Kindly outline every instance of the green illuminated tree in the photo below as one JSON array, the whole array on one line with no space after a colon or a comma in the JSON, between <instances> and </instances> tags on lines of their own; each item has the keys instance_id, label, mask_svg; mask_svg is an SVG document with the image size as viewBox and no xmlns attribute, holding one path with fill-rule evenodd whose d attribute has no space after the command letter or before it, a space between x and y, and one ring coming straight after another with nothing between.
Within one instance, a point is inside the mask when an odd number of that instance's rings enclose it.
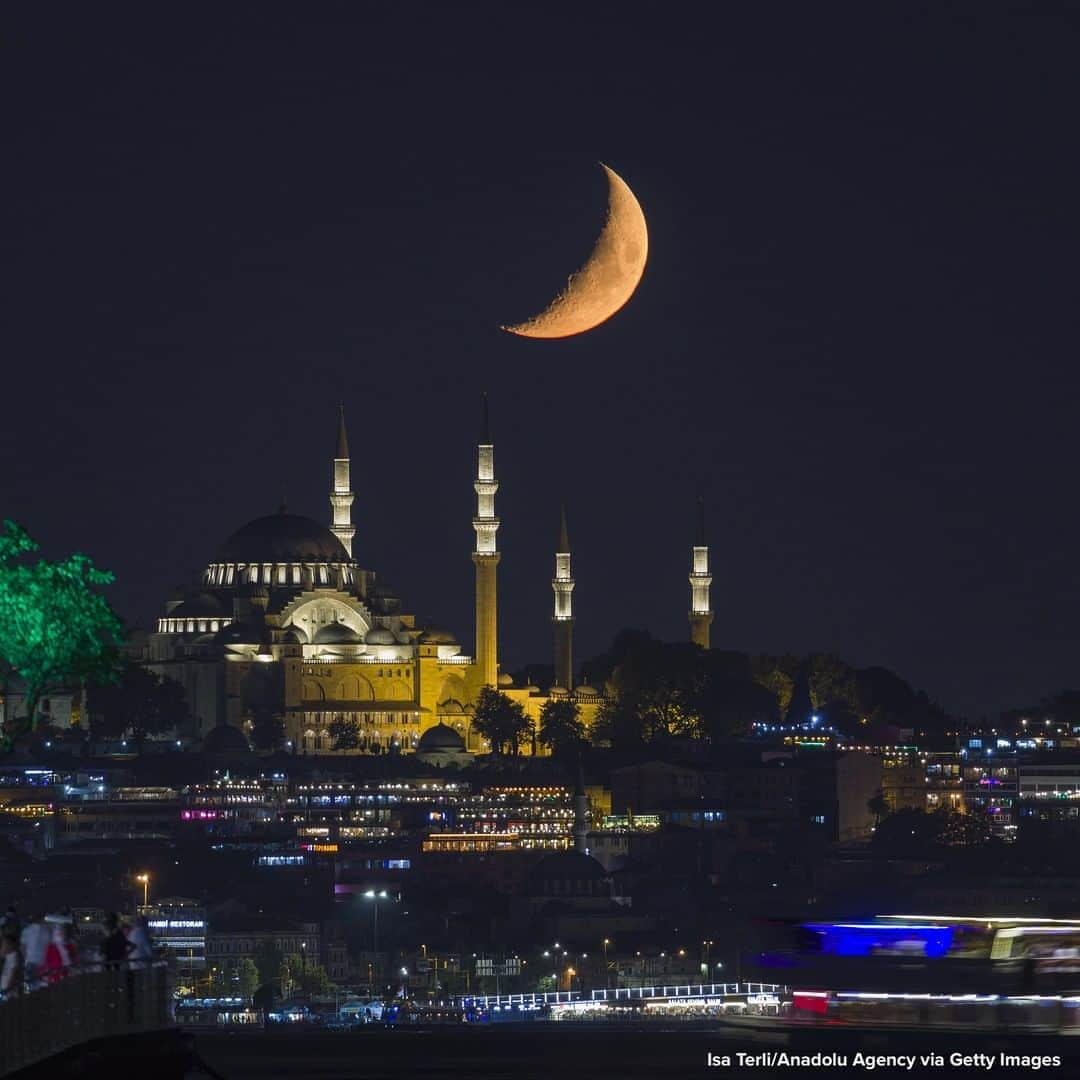
<instances>
[{"instance_id":1,"label":"green illuminated tree","mask_svg":"<svg viewBox=\"0 0 1080 1080\"><path fill-rule=\"evenodd\" d=\"M4 734L5 745L36 728L41 697L79 681L107 682L119 664L118 645L122 637L122 624L100 589L114 581L113 574L96 568L88 556L76 553L57 563L43 558L28 562L27 557L39 547L18 524L6 520L0 533L0 681L7 685L17 675L26 690L25 715L14 719Z\"/></svg>"},{"instance_id":2,"label":"green illuminated tree","mask_svg":"<svg viewBox=\"0 0 1080 1080\"><path fill-rule=\"evenodd\" d=\"M360 729L356 720L350 717L337 716L330 723L328 729L335 750L354 750L359 748L361 740Z\"/></svg>"},{"instance_id":3,"label":"green illuminated tree","mask_svg":"<svg viewBox=\"0 0 1080 1080\"><path fill-rule=\"evenodd\" d=\"M473 721L474 730L489 742L493 753L517 755L521 747L532 735L532 722L526 714L522 705L501 692L489 686L485 686L481 690L477 700Z\"/></svg>"},{"instance_id":4,"label":"green illuminated tree","mask_svg":"<svg viewBox=\"0 0 1080 1080\"><path fill-rule=\"evenodd\" d=\"M140 664L127 660L122 663L116 682L89 687L87 703L91 730L97 737L120 737L129 732L139 749L147 736L164 734L178 728L188 720L189 712L183 688L176 680L159 676Z\"/></svg>"},{"instance_id":5,"label":"green illuminated tree","mask_svg":"<svg viewBox=\"0 0 1080 1080\"><path fill-rule=\"evenodd\" d=\"M579 750L585 739L585 731L577 704L569 699L548 699L541 710L539 721L539 741L551 751L554 756L566 756Z\"/></svg>"}]
</instances>

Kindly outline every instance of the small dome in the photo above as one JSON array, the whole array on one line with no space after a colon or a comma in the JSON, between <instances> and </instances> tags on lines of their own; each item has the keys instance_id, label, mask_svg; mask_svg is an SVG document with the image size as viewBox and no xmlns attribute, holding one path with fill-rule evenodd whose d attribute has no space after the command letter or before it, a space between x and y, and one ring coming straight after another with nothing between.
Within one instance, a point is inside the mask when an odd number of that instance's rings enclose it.
<instances>
[{"instance_id":1,"label":"small dome","mask_svg":"<svg viewBox=\"0 0 1080 1080\"><path fill-rule=\"evenodd\" d=\"M428 644L457 644L457 640L453 633L446 629L433 627L425 630L420 637L420 642Z\"/></svg>"},{"instance_id":2,"label":"small dome","mask_svg":"<svg viewBox=\"0 0 1080 1080\"><path fill-rule=\"evenodd\" d=\"M397 640L393 632L385 627L380 626L376 626L368 631L364 639L365 643L371 645L390 645L397 644Z\"/></svg>"},{"instance_id":3,"label":"small dome","mask_svg":"<svg viewBox=\"0 0 1080 1080\"><path fill-rule=\"evenodd\" d=\"M207 592L201 592L186 598L176 607L169 612L169 617L178 618L208 618L219 617L225 613L225 607L217 597Z\"/></svg>"},{"instance_id":4,"label":"small dome","mask_svg":"<svg viewBox=\"0 0 1080 1080\"><path fill-rule=\"evenodd\" d=\"M283 638L283 644L308 644L308 637L304 629L294 624L286 628Z\"/></svg>"},{"instance_id":5,"label":"small dome","mask_svg":"<svg viewBox=\"0 0 1080 1080\"><path fill-rule=\"evenodd\" d=\"M269 640L269 633L266 627L245 622L231 622L220 630L214 636L214 640L220 644L240 644L259 645Z\"/></svg>"},{"instance_id":6,"label":"small dome","mask_svg":"<svg viewBox=\"0 0 1080 1080\"><path fill-rule=\"evenodd\" d=\"M361 644L361 638L357 632L343 623L336 622L322 626L314 635L312 644Z\"/></svg>"},{"instance_id":7,"label":"small dome","mask_svg":"<svg viewBox=\"0 0 1080 1080\"><path fill-rule=\"evenodd\" d=\"M607 873L601 863L593 857L576 851L565 851L547 855L536 864L529 876L530 894L562 898L583 897L603 897L610 894L610 885L606 884Z\"/></svg>"},{"instance_id":8,"label":"small dome","mask_svg":"<svg viewBox=\"0 0 1080 1080\"><path fill-rule=\"evenodd\" d=\"M594 687L587 685L576 687L575 694L580 697L600 697L599 692Z\"/></svg>"},{"instance_id":9,"label":"small dome","mask_svg":"<svg viewBox=\"0 0 1080 1080\"><path fill-rule=\"evenodd\" d=\"M514 687L514 682L513 677L508 673L499 673L497 684L500 687Z\"/></svg>"},{"instance_id":10,"label":"small dome","mask_svg":"<svg viewBox=\"0 0 1080 1080\"><path fill-rule=\"evenodd\" d=\"M449 726L443 723L439 723L425 731L421 736L416 747L418 753L438 751L451 751L460 752L465 750L464 740L460 734Z\"/></svg>"},{"instance_id":11,"label":"small dome","mask_svg":"<svg viewBox=\"0 0 1080 1080\"><path fill-rule=\"evenodd\" d=\"M549 696L553 698L569 696L566 688L560 685L552 685L549 690Z\"/></svg>"},{"instance_id":12,"label":"small dome","mask_svg":"<svg viewBox=\"0 0 1080 1080\"><path fill-rule=\"evenodd\" d=\"M311 519L297 515L280 512L251 521L233 534L223 545L217 561L228 563L331 562L348 563L352 561L338 538L325 526Z\"/></svg>"},{"instance_id":13,"label":"small dome","mask_svg":"<svg viewBox=\"0 0 1080 1080\"><path fill-rule=\"evenodd\" d=\"M227 724L220 724L209 731L203 741L202 748L203 752L220 754L233 753L246 753L250 751L250 747L244 734L237 728Z\"/></svg>"}]
</instances>

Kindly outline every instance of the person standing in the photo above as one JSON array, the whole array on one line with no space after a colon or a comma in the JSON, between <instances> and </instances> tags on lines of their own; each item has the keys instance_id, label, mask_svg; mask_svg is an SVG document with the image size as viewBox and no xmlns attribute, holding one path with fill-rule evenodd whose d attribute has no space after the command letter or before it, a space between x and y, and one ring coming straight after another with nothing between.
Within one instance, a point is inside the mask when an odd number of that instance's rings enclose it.
<instances>
[{"instance_id":1,"label":"person standing","mask_svg":"<svg viewBox=\"0 0 1080 1080\"><path fill-rule=\"evenodd\" d=\"M105 918L105 926L107 933L101 947L102 958L106 970L120 970L134 947L122 930L116 913L110 911Z\"/></svg>"},{"instance_id":2,"label":"person standing","mask_svg":"<svg viewBox=\"0 0 1080 1080\"><path fill-rule=\"evenodd\" d=\"M30 916L20 936L25 982L28 990L38 989L49 943L50 932L41 914Z\"/></svg>"},{"instance_id":3,"label":"person standing","mask_svg":"<svg viewBox=\"0 0 1080 1080\"><path fill-rule=\"evenodd\" d=\"M53 924L52 936L45 954L44 970L46 982L53 983L71 974L77 963L77 952L73 938L73 918L69 915L47 916L46 921Z\"/></svg>"},{"instance_id":4,"label":"person standing","mask_svg":"<svg viewBox=\"0 0 1080 1080\"><path fill-rule=\"evenodd\" d=\"M23 986L22 960L19 947L19 942L15 934L5 931L0 939L0 988L0 997L7 998L20 994Z\"/></svg>"},{"instance_id":5,"label":"person standing","mask_svg":"<svg viewBox=\"0 0 1080 1080\"><path fill-rule=\"evenodd\" d=\"M137 914L134 920L129 940L131 946L130 959L132 968L141 969L150 967L153 959L153 946L149 931L148 923L145 915Z\"/></svg>"}]
</instances>

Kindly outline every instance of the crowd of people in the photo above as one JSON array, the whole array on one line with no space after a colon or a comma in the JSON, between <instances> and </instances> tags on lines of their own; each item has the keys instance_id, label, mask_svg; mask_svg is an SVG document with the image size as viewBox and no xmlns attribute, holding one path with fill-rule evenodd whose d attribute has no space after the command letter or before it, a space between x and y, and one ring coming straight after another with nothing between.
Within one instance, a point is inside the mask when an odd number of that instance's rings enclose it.
<instances>
[{"instance_id":1,"label":"crowd of people","mask_svg":"<svg viewBox=\"0 0 1080 1080\"><path fill-rule=\"evenodd\" d=\"M93 940L84 940L70 910L48 914L34 914L22 921L15 906L10 906L0 920L0 1000L46 987L72 975L85 971L132 970L149 966L153 960L153 944L146 918L141 913L129 921L123 921L112 911L105 916L103 938L99 935Z\"/></svg>"}]
</instances>

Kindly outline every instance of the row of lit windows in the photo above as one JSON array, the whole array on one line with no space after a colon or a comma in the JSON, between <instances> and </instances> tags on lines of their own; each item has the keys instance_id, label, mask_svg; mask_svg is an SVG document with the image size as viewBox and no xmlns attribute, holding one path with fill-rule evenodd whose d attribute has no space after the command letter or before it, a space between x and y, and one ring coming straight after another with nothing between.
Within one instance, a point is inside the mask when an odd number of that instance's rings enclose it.
<instances>
[{"instance_id":1,"label":"row of lit windows","mask_svg":"<svg viewBox=\"0 0 1080 1080\"><path fill-rule=\"evenodd\" d=\"M280 586L313 584L328 585L336 582L337 574L342 571L346 583L353 583L355 579L353 568L339 564L267 564L212 564L204 576L204 583L214 586L228 586L240 582Z\"/></svg>"},{"instance_id":2,"label":"row of lit windows","mask_svg":"<svg viewBox=\"0 0 1080 1080\"><path fill-rule=\"evenodd\" d=\"M216 632L230 624L233 620L226 618L222 619L194 618L183 619L167 618L160 618L158 622L158 633L201 633Z\"/></svg>"}]
</instances>

